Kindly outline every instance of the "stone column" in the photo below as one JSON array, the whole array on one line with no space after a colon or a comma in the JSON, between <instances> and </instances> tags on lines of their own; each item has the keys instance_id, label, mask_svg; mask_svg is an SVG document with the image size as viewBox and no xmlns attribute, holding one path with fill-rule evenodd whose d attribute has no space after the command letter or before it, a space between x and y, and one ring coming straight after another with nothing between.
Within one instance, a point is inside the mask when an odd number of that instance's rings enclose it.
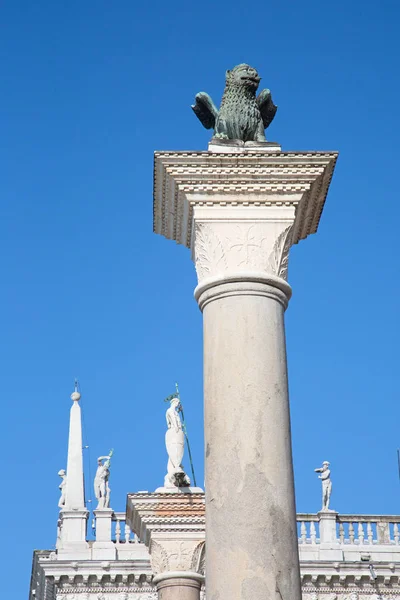
<instances>
[{"instance_id":1,"label":"stone column","mask_svg":"<svg viewBox=\"0 0 400 600\"><path fill-rule=\"evenodd\" d=\"M206 479L206 546L207 600L300 600L301 594L297 541L284 323L284 313L291 295L291 289L286 281L289 250L292 245L316 231L337 156L333 153L281 153L279 147L253 148L249 149L232 147L232 152L211 147L209 152L156 153L155 174L154 228L156 232L191 248L199 281L195 294L204 318L204 380Z\"/></svg>"},{"instance_id":2,"label":"stone column","mask_svg":"<svg viewBox=\"0 0 400 600\"><path fill-rule=\"evenodd\" d=\"M127 504L127 523L149 549L152 569L155 574L153 581L157 588L159 600L200 600L200 592L204 579L205 558L204 553L204 493L184 493L180 492L158 493L149 494L141 492L128 495Z\"/></svg>"}]
</instances>

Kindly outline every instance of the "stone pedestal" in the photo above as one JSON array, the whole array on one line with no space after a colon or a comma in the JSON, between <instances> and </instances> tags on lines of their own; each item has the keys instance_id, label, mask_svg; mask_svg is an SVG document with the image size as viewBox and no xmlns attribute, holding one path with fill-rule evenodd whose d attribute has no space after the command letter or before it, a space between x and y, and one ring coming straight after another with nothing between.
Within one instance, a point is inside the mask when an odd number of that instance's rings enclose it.
<instances>
[{"instance_id":1,"label":"stone pedestal","mask_svg":"<svg viewBox=\"0 0 400 600\"><path fill-rule=\"evenodd\" d=\"M318 513L319 521L319 526L320 542L319 546L320 556L319 555L320 560L337 561L343 561L343 551L340 545L339 540L337 537L336 525L338 513L333 510L323 510Z\"/></svg>"},{"instance_id":2,"label":"stone pedestal","mask_svg":"<svg viewBox=\"0 0 400 600\"><path fill-rule=\"evenodd\" d=\"M201 586L204 582L205 554L204 536L205 538L204 493L157 493L153 494L141 493L128 495L126 516L128 524L149 549L152 567L155 577L153 581L157 586L159 600L199 600Z\"/></svg>"},{"instance_id":3,"label":"stone pedestal","mask_svg":"<svg viewBox=\"0 0 400 600\"><path fill-rule=\"evenodd\" d=\"M60 538L57 543L58 555L61 560L72 560L75 558L88 558L90 552L88 544L86 540L86 530L89 513L87 510L72 510L62 509L60 512L60 528L59 532Z\"/></svg>"},{"instance_id":4,"label":"stone pedestal","mask_svg":"<svg viewBox=\"0 0 400 600\"><path fill-rule=\"evenodd\" d=\"M92 547L92 558L95 560L115 560L116 556L116 545L111 541L112 529L112 519L113 509L100 509L94 510L94 514L96 526L96 539Z\"/></svg>"},{"instance_id":5,"label":"stone pedestal","mask_svg":"<svg viewBox=\"0 0 400 600\"><path fill-rule=\"evenodd\" d=\"M284 315L292 290L286 281L290 246L316 231L336 160L336 153L285 153L269 148L218 152L155 153L154 231L191 248L199 283L194 293L204 317L204 379L205 413L207 600L301 600L297 541L284 324Z\"/></svg>"},{"instance_id":6,"label":"stone pedestal","mask_svg":"<svg viewBox=\"0 0 400 600\"><path fill-rule=\"evenodd\" d=\"M318 513L319 521L320 544L338 544L339 542L337 535L336 528L336 524L338 513L335 511L327 511L325 510Z\"/></svg>"}]
</instances>

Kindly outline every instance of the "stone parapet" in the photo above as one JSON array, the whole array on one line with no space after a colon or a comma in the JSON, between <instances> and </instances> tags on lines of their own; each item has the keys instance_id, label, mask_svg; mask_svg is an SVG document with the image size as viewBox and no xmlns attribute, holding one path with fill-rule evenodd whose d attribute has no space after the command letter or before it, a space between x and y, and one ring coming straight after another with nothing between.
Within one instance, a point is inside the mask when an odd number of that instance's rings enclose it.
<instances>
[{"instance_id":1,"label":"stone parapet","mask_svg":"<svg viewBox=\"0 0 400 600\"><path fill-rule=\"evenodd\" d=\"M371 563L400 563L400 515L371 515L341 514L334 511L322 511L316 514L297 513L299 551L300 559L304 564L313 561L338 562L367 564Z\"/></svg>"}]
</instances>

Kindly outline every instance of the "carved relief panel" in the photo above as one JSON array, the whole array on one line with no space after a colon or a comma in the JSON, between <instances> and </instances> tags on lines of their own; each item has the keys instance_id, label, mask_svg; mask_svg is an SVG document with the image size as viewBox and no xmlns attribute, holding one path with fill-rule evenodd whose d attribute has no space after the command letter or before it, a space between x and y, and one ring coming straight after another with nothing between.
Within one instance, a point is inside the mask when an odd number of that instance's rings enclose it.
<instances>
[{"instance_id":1,"label":"carved relief panel","mask_svg":"<svg viewBox=\"0 0 400 600\"><path fill-rule=\"evenodd\" d=\"M213 222L197 222L195 228L194 259L199 282L210 277L243 271L265 272L286 279L287 275L289 251L291 246L291 233L292 227L285 222L279 223L257 222L235 222L231 223Z\"/></svg>"}]
</instances>

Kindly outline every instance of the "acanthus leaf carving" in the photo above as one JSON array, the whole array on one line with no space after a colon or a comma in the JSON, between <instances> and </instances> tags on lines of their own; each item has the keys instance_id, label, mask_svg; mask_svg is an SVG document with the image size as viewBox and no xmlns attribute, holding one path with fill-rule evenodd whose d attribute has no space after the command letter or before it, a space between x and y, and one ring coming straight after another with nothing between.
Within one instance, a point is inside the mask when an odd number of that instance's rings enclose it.
<instances>
[{"instance_id":1,"label":"acanthus leaf carving","mask_svg":"<svg viewBox=\"0 0 400 600\"><path fill-rule=\"evenodd\" d=\"M169 563L168 556L164 548L159 544L152 539L150 547L150 556L151 560L152 568L155 574L169 570Z\"/></svg>"},{"instance_id":2,"label":"acanthus leaf carving","mask_svg":"<svg viewBox=\"0 0 400 600\"><path fill-rule=\"evenodd\" d=\"M192 558L191 565L191 570L200 574L205 575L205 543L206 542L202 541L195 547Z\"/></svg>"},{"instance_id":3,"label":"acanthus leaf carving","mask_svg":"<svg viewBox=\"0 0 400 600\"><path fill-rule=\"evenodd\" d=\"M196 224L195 247L194 253L196 269L199 281L207 277L233 272L250 271L265 272L287 279L289 252L292 243L292 225L287 227L277 235L276 224L249 222L223 223L218 222L202 222Z\"/></svg>"},{"instance_id":4,"label":"acanthus leaf carving","mask_svg":"<svg viewBox=\"0 0 400 600\"><path fill-rule=\"evenodd\" d=\"M224 271L227 267L224 249L221 240L210 225L206 223L198 223L196 227L195 258L195 265L199 281L208 275L214 274L220 271Z\"/></svg>"},{"instance_id":5,"label":"acanthus leaf carving","mask_svg":"<svg viewBox=\"0 0 400 600\"><path fill-rule=\"evenodd\" d=\"M274 274L286 280L287 278L289 256L289 252L291 245L291 234L292 226L289 226L278 236L268 260L269 266Z\"/></svg>"}]
</instances>

